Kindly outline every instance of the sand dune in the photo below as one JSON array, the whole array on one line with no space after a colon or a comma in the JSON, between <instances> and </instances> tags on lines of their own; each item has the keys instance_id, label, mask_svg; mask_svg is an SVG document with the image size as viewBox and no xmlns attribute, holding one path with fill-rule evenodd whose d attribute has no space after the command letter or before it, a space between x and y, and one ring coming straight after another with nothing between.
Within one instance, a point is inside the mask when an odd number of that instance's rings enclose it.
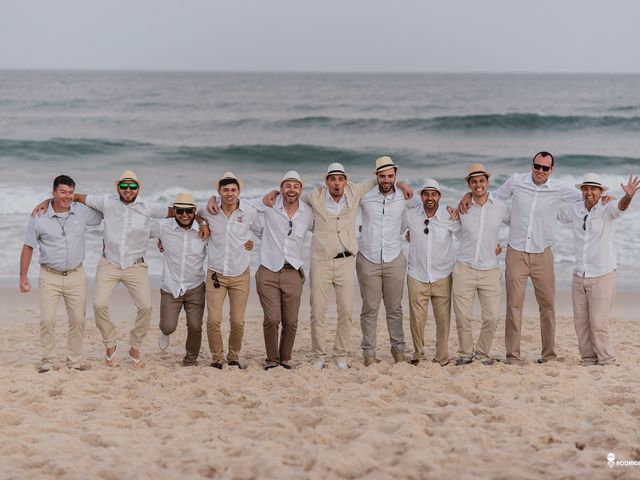
<instances>
[{"instance_id":1,"label":"sand dune","mask_svg":"<svg viewBox=\"0 0 640 480\"><path fill-rule=\"evenodd\" d=\"M39 358L37 302L35 294L19 297L16 290L2 292L4 308L0 325L0 478L126 479L131 478L414 478L630 478L640 475L640 467L607 467L606 455L613 451L619 459L640 460L640 374L637 344L640 327L630 302L613 323L620 367L581 367L571 317L558 318L558 352L564 361L538 366L539 332L535 319L526 318L522 354L532 362L522 367L474 364L465 367L441 366L425 362L416 367L406 364L392 365L384 322L379 325L380 364L365 369L359 357L359 328L356 324L352 338L353 369L341 372L332 365L320 372L312 368L308 316L303 312L294 357L296 369L289 371L279 368L266 372L261 369L264 354L259 306L253 296L247 321L244 354L250 365L247 371L210 369L204 342L200 366L191 368L180 367L186 330L182 321L167 352L160 354L155 343L158 331L155 325L145 343L146 369L133 371L125 357L132 304L118 301L113 313L120 326L120 365L112 370L102 365L102 342L89 309L85 350L92 371L69 371L64 365L64 318L59 321L58 370L43 375L35 372ZM499 324L494 353L503 357L503 322ZM434 352L432 319L427 326L428 353ZM453 330L449 349L454 353L458 344Z\"/></svg>"}]
</instances>

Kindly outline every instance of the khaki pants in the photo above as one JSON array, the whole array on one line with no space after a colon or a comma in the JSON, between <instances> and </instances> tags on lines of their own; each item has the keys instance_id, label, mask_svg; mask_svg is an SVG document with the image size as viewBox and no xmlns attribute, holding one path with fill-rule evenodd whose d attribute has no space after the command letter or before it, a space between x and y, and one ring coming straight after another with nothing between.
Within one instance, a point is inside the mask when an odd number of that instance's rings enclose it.
<instances>
[{"instance_id":1,"label":"khaki pants","mask_svg":"<svg viewBox=\"0 0 640 480\"><path fill-rule=\"evenodd\" d=\"M261 265L255 275L257 291L264 313L263 328L267 362L290 361L297 330L299 309L304 280L304 273L302 269L297 270L292 267L285 267L276 273ZM281 323L282 325L280 337L278 330Z\"/></svg>"},{"instance_id":2,"label":"khaki pants","mask_svg":"<svg viewBox=\"0 0 640 480\"><path fill-rule=\"evenodd\" d=\"M508 247L506 257L506 282L507 304L505 326L505 342L507 363L520 363L520 345L522 314L527 283L529 277L531 277L537 302L539 307L542 348L542 359L547 360L556 360L555 345L555 279L553 254L550 247L542 253L524 253Z\"/></svg>"},{"instance_id":3,"label":"khaki pants","mask_svg":"<svg viewBox=\"0 0 640 480\"><path fill-rule=\"evenodd\" d=\"M120 282L127 288L137 307L137 312L134 327L130 332L130 346L138 351L149 329L152 309L151 302L151 294L148 277L148 268L145 262L133 265L124 269L110 263L102 256L98 262L94 290L94 311L96 326L102 335L105 348L113 348L116 343L116 326L111 320L109 314L109 302L113 291Z\"/></svg>"},{"instance_id":4,"label":"khaki pants","mask_svg":"<svg viewBox=\"0 0 640 480\"><path fill-rule=\"evenodd\" d=\"M159 327L163 334L169 335L176 331L180 311L184 308L186 314L187 332L187 337L185 345L186 354L182 362L186 365L195 365L200 351L202 335L202 323L205 306L205 283L186 291L183 295L176 298L170 293L161 290L161 295L160 318Z\"/></svg>"},{"instance_id":5,"label":"khaki pants","mask_svg":"<svg viewBox=\"0 0 640 480\"><path fill-rule=\"evenodd\" d=\"M434 360L440 363L446 363L449 358L448 344L450 327L451 305L451 295L452 279L451 275L438 281L431 283L422 282L408 275L407 279L410 313L410 326L414 349L413 359L418 360L424 357L424 330L428 314L428 306L431 301L436 327L436 352Z\"/></svg>"},{"instance_id":6,"label":"khaki pants","mask_svg":"<svg viewBox=\"0 0 640 480\"><path fill-rule=\"evenodd\" d=\"M51 366L53 362L53 353L55 349L55 325L58 305L61 298L63 298L69 322L69 328L67 340L67 367L72 368L80 366L85 328L86 298L87 289L86 282L86 273L82 267L65 275L49 272L45 267L41 265L38 284L39 290L40 326L40 337L43 353L41 362L42 366Z\"/></svg>"},{"instance_id":7,"label":"khaki pants","mask_svg":"<svg viewBox=\"0 0 640 480\"><path fill-rule=\"evenodd\" d=\"M572 289L572 293L575 329L578 339L580 354L585 364L595 364L604 365L614 363L615 359L611 338L609 332L609 314L613 305L615 293L615 271L602 276L590 278L584 278L574 275Z\"/></svg>"},{"instance_id":8,"label":"khaki pants","mask_svg":"<svg viewBox=\"0 0 640 480\"><path fill-rule=\"evenodd\" d=\"M403 325L402 300L407 263L405 257L401 252L393 261L379 264L372 263L359 253L356 260L356 267L362 300L362 310L360 319L363 338L361 342L364 357L374 357L376 353L377 337L377 323L381 300L383 300L385 305L387 329L388 329L392 353L400 353L404 354L405 346Z\"/></svg>"},{"instance_id":9,"label":"khaki pants","mask_svg":"<svg viewBox=\"0 0 640 480\"><path fill-rule=\"evenodd\" d=\"M488 359L490 355L490 351L500 314L502 295L500 268L488 270L479 270L461 263L456 263L453 272L453 284L452 293L459 343L459 357L469 358ZM475 351L471 324L473 303L477 292L480 301L482 324Z\"/></svg>"},{"instance_id":10,"label":"khaki pants","mask_svg":"<svg viewBox=\"0 0 640 480\"><path fill-rule=\"evenodd\" d=\"M353 316L352 309L355 292L355 256L326 260L311 260L310 269L310 280L311 290L310 294L311 314L310 321L311 325L312 347L314 354L321 359L327 356L326 342L327 332L326 314L328 289L332 287L335 289L338 316L333 351L334 358L339 359L348 356L351 328Z\"/></svg>"},{"instance_id":11,"label":"khaki pants","mask_svg":"<svg viewBox=\"0 0 640 480\"><path fill-rule=\"evenodd\" d=\"M228 342L227 361L237 361L241 350L244 328L244 317L250 289L250 271L248 267L243 273L237 276L227 276L216 274L220 284L220 288L215 288L212 278L213 271L208 269L206 281L207 317L207 336L210 351L214 362L224 363L224 348L221 330L222 317L224 301L228 293L230 309L230 330Z\"/></svg>"}]
</instances>

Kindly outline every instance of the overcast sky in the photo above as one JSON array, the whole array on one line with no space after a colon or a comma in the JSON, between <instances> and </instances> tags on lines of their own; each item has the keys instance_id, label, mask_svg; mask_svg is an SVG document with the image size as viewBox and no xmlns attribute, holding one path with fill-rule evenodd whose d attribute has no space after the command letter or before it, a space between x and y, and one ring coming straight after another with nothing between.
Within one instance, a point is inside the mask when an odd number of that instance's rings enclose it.
<instances>
[{"instance_id":1,"label":"overcast sky","mask_svg":"<svg viewBox=\"0 0 640 480\"><path fill-rule=\"evenodd\" d=\"M640 0L441 0L254 0L103 0L0 0L0 68L246 71L493 72L640 72Z\"/></svg>"}]
</instances>

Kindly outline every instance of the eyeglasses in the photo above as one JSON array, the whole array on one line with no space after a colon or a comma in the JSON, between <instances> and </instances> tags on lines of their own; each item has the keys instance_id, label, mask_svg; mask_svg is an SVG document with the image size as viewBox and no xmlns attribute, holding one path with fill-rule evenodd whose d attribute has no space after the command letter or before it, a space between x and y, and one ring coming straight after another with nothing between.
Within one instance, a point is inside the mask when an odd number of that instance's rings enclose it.
<instances>
[{"instance_id":1,"label":"eyeglasses","mask_svg":"<svg viewBox=\"0 0 640 480\"><path fill-rule=\"evenodd\" d=\"M123 183L119 183L118 188L122 190L126 190L129 189L133 191L137 190L138 188L138 184L136 183L131 183L121 182Z\"/></svg>"},{"instance_id":2,"label":"eyeglasses","mask_svg":"<svg viewBox=\"0 0 640 480\"><path fill-rule=\"evenodd\" d=\"M547 172L551 170L552 167L535 163L534 162L533 167L536 170L542 170L543 172Z\"/></svg>"},{"instance_id":3,"label":"eyeglasses","mask_svg":"<svg viewBox=\"0 0 640 480\"><path fill-rule=\"evenodd\" d=\"M216 273L217 272L213 272L211 276L214 288L218 289L219 287L220 289L221 285Z\"/></svg>"},{"instance_id":4,"label":"eyeglasses","mask_svg":"<svg viewBox=\"0 0 640 480\"><path fill-rule=\"evenodd\" d=\"M586 231L586 223L588 218L588 214L584 216L583 221L583 230Z\"/></svg>"},{"instance_id":5,"label":"eyeglasses","mask_svg":"<svg viewBox=\"0 0 640 480\"><path fill-rule=\"evenodd\" d=\"M292 225L292 220L289 220L289 231L287 235L288 236L290 236L292 233L293 223Z\"/></svg>"},{"instance_id":6,"label":"eyeglasses","mask_svg":"<svg viewBox=\"0 0 640 480\"><path fill-rule=\"evenodd\" d=\"M426 227L424 230L424 233L428 235L429 233L429 229L428 227L429 223L429 219L426 219L424 222L424 223Z\"/></svg>"},{"instance_id":7,"label":"eyeglasses","mask_svg":"<svg viewBox=\"0 0 640 480\"><path fill-rule=\"evenodd\" d=\"M189 214L193 214L195 210L194 208L175 208L174 210L177 215Z\"/></svg>"}]
</instances>

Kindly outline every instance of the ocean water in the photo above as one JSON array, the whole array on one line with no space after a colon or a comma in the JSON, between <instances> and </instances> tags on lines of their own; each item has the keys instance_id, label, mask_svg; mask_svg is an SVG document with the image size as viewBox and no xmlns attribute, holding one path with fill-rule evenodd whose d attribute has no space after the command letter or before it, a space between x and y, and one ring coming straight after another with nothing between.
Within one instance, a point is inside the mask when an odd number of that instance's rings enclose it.
<instances>
[{"instance_id":1,"label":"ocean water","mask_svg":"<svg viewBox=\"0 0 640 480\"><path fill-rule=\"evenodd\" d=\"M111 193L116 176L125 168L136 170L143 184L141 195L150 200L168 202L180 191L190 191L202 202L213 192L214 180L230 169L244 180L246 197L256 197L273 188L286 170L297 169L309 187L321 183L328 163L341 161L355 181L371 177L376 156L389 153L400 166L399 178L418 188L426 177L436 177L444 187L443 201L454 205L466 190L463 175L468 164L482 161L491 172L493 185L500 185L510 174L528 170L533 153L546 149L556 156L555 178L568 183L577 183L585 172L599 172L617 197L622 195L619 185L631 173L640 174L640 75L322 74L0 71L0 214L3 221L0 226L0 284L17 285L19 255L30 210L50 192L52 179L62 172L75 178L78 192ZM618 289L635 290L640 282L640 197L619 221L617 235ZM569 287L573 257L570 228L559 225L555 247L558 286ZM93 275L101 247L102 230L99 226L88 234L86 268ZM156 283L162 269L159 255L151 243L148 257L152 277ZM31 278L36 278L35 258Z\"/></svg>"}]
</instances>

